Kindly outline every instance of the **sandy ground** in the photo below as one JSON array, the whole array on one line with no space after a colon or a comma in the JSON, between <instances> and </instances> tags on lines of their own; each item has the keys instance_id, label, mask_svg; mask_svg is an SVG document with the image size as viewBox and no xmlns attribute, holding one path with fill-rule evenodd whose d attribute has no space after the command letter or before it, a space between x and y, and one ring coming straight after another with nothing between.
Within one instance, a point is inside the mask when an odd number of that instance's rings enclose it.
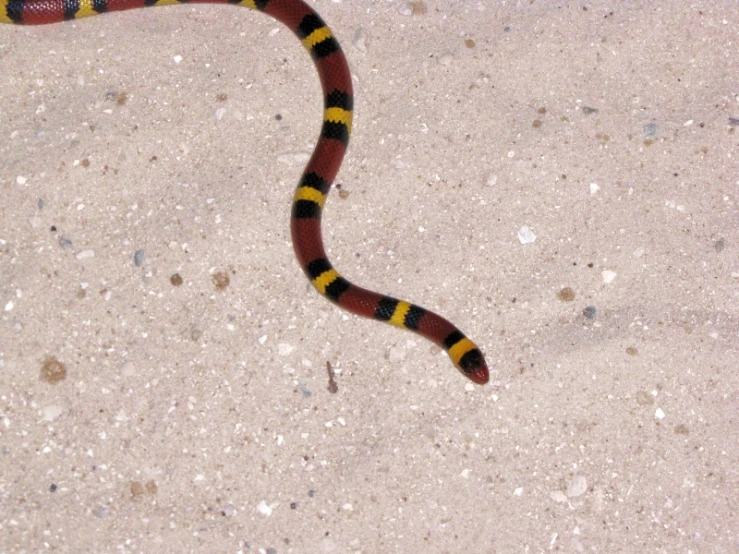
<instances>
[{"instance_id":1,"label":"sandy ground","mask_svg":"<svg viewBox=\"0 0 739 554\"><path fill-rule=\"evenodd\" d=\"M739 542L739 120L739 13L732 2L315 1L315 5L343 44L355 78L356 114L350 151L324 213L326 245L337 268L355 282L439 310L481 345L494 369L490 385L478 387L463 379L440 350L410 333L345 314L312 291L293 257L288 228L292 190L321 125L320 92L311 62L292 34L268 17L234 7L193 5L122 13L45 27L0 29L0 552L450 553L469 552L738 553ZM333 367L338 392L330 392L327 362ZM524 226L536 237L525 245L518 237Z\"/></svg>"}]
</instances>

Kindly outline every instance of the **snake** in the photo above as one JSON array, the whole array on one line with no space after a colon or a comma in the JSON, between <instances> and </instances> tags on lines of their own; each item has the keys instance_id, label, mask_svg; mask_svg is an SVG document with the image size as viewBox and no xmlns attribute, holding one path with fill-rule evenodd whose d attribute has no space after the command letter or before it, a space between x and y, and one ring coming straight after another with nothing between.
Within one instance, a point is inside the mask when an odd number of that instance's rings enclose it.
<instances>
[{"instance_id":1,"label":"snake","mask_svg":"<svg viewBox=\"0 0 739 554\"><path fill-rule=\"evenodd\" d=\"M489 371L483 354L476 344L447 319L420 306L357 286L340 275L330 262L325 251L321 229L321 217L324 204L346 152L351 131L354 101L351 75L347 61L335 36L317 12L302 0L11 0L0 0L0 22L21 25L37 25L55 23L104 13L145 7L186 3L226 3L246 7L266 14L283 24L295 34L309 53L317 70L324 100L323 122L318 140L295 190L291 214L291 236L296 258L313 287L328 300L356 315L381 321L415 332L443 349L462 374L479 385L489 381Z\"/></svg>"}]
</instances>

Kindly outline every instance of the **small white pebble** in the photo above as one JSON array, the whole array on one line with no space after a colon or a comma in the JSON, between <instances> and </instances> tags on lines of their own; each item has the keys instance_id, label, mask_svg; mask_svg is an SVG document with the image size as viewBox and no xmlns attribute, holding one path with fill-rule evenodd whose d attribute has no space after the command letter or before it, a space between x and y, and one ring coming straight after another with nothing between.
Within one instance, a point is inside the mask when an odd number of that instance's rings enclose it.
<instances>
[{"instance_id":1,"label":"small white pebble","mask_svg":"<svg viewBox=\"0 0 739 554\"><path fill-rule=\"evenodd\" d=\"M398 7L398 11L401 15L406 16L411 16L413 12L412 11L412 7L407 4L404 3Z\"/></svg>"},{"instance_id":2,"label":"small white pebble","mask_svg":"<svg viewBox=\"0 0 739 554\"><path fill-rule=\"evenodd\" d=\"M448 66L452 64L454 60L453 56L450 54L444 54L438 58L438 63L445 66Z\"/></svg>"},{"instance_id":3,"label":"small white pebble","mask_svg":"<svg viewBox=\"0 0 739 554\"><path fill-rule=\"evenodd\" d=\"M25 185L27 182L27 180L25 176L19 175L16 178L16 183L19 185Z\"/></svg>"},{"instance_id":4,"label":"small white pebble","mask_svg":"<svg viewBox=\"0 0 739 554\"><path fill-rule=\"evenodd\" d=\"M177 55L173 57L173 59L175 64L179 64L183 61L183 57L179 55Z\"/></svg>"},{"instance_id":5,"label":"small white pebble","mask_svg":"<svg viewBox=\"0 0 739 554\"><path fill-rule=\"evenodd\" d=\"M599 185L596 183L590 183L589 188L590 190L590 194L593 195L597 193L600 189Z\"/></svg>"},{"instance_id":6,"label":"small white pebble","mask_svg":"<svg viewBox=\"0 0 739 554\"><path fill-rule=\"evenodd\" d=\"M612 283L615 279L617 275L617 273L613 271L607 270L605 270L601 273L604 284L608 284Z\"/></svg>"},{"instance_id":7,"label":"small white pebble","mask_svg":"<svg viewBox=\"0 0 739 554\"><path fill-rule=\"evenodd\" d=\"M536 235L532 232L530 228L526 226L522 226L518 232L518 238L521 244L530 244L536 241Z\"/></svg>"},{"instance_id":8,"label":"small white pebble","mask_svg":"<svg viewBox=\"0 0 739 554\"><path fill-rule=\"evenodd\" d=\"M360 27L354 34L353 40L353 44L360 52L364 54L368 51L368 47L367 42L368 36L366 30Z\"/></svg>"},{"instance_id":9,"label":"small white pebble","mask_svg":"<svg viewBox=\"0 0 739 554\"><path fill-rule=\"evenodd\" d=\"M655 412L655 417L660 420L664 419L666 417L665 414L661 408L657 408Z\"/></svg>"},{"instance_id":10,"label":"small white pebble","mask_svg":"<svg viewBox=\"0 0 739 554\"><path fill-rule=\"evenodd\" d=\"M461 477L465 478L465 479L469 477L470 471L469 469L464 469L460 474Z\"/></svg>"},{"instance_id":11,"label":"small white pebble","mask_svg":"<svg viewBox=\"0 0 739 554\"><path fill-rule=\"evenodd\" d=\"M42 413L42 417L43 421L51 422L55 420L58 416L62 414L62 408L56 405L51 405L43 408Z\"/></svg>"},{"instance_id":12,"label":"small white pebble","mask_svg":"<svg viewBox=\"0 0 739 554\"><path fill-rule=\"evenodd\" d=\"M81 260L95 257L95 251L91 249L86 249L88 250L83 250L77 253L75 257L79 260Z\"/></svg>"},{"instance_id":13,"label":"small white pebble","mask_svg":"<svg viewBox=\"0 0 739 554\"><path fill-rule=\"evenodd\" d=\"M11 300L6 303L5 308L4 306L5 311L10 311L14 309L14 302Z\"/></svg>"},{"instance_id":14,"label":"small white pebble","mask_svg":"<svg viewBox=\"0 0 739 554\"><path fill-rule=\"evenodd\" d=\"M267 517L271 515L273 511L272 507L271 507L263 500L261 501L260 501L256 508L258 512Z\"/></svg>"},{"instance_id":15,"label":"small white pebble","mask_svg":"<svg viewBox=\"0 0 739 554\"><path fill-rule=\"evenodd\" d=\"M577 475L573 477L568 485L567 492L567 497L575 497L580 496L585 493L588 487L587 479L583 476Z\"/></svg>"},{"instance_id":16,"label":"small white pebble","mask_svg":"<svg viewBox=\"0 0 739 554\"><path fill-rule=\"evenodd\" d=\"M294 350L294 346L291 345L286 343L281 343L279 344L278 345L278 352L280 356L287 356Z\"/></svg>"},{"instance_id":17,"label":"small white pebble","mask_svg":"<svg viewBox=\"0 0 739 554\"><path fill-rule=\"evenodd\" d=\"M513 495L518 497L522 496L523 492L523 488L521 487L517 487L519 488L514 489Z\"/></svg>"},{"instance_id":18,"label":"small white pebble","mask_svg":"<svg viewBox=\"0 0 739 554\"><path fill-rule=\"evenodd\" d=\"M130 377L134 375L135 373L135 367L133 363L134 362L128 361L121 366L121 374L125 377Z\"/></svg>"},{"instance_id":19,"label":"small white pebble","mask_svg":"<svg viewBox=\"0 0 739 554\"><path fill-rule=\"evenodd\" d=\"M267 335L264 335L258 338L258 342L263 345L266 343L267 339Z\"/></svg>"},{"instance_id":20,"label":"small white pebble","mask_svg":"<svg viewBox=\"0 0 739 554\"><path fill-rule=\"evenodd\" d=\"M406 357L406 351L404 348L396 346L392 346L387 349L386 354L386 359L394 363L398 363L403 361Z\"/></svg>"}]
</instances>

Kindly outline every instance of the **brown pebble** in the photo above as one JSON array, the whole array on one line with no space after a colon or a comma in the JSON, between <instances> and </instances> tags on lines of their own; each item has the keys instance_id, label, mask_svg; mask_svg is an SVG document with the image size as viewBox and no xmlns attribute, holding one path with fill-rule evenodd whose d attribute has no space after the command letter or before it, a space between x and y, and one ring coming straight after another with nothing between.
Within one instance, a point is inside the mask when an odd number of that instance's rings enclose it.
<instances>
[{"instance_id":1,"label":"brown pebble","mask_svg":"<svg viewBox=\"0 0 739 554\"><path fill-rule=\"evenodd\" d=\"M226 272L218 272L213 275L212 279L216 289L220 290L224 290L229 286L230 282L230 278Z\"/></svg>"},{"instance_id":2,"label":"brown pebble","mask_svg":"<svg viewBox=\"0 0 739 554\"><path fill-rule=\"evenodd\" d=\"M49 356L44 361L41 367L41 372L40 376L41 380L51 384L56 384L65 379L67 375L66 367L53 356Z\"/></svg>"},{"instance_id":3,"label":"brown pebble","mask_svg":"<svg viewBox=\"0 0 739 554\"><path fill-rule=\"evenodd\" d=\"M557 294L559 300L567 302L575 300L576 295L573 289L569 287L565 287L560 290Z\"/></svg>"},{"instance_id":4,"label":"brown pebble","mask_svg":"<svg viewBox=\"0 0 739 554\"><path fill-rule=\"evenodd\" d=\"M652 395L644 391L638 391L636 397L638 404L643 406L650 405L654 404L654 399Z\"/></svg>"}]
</instances>

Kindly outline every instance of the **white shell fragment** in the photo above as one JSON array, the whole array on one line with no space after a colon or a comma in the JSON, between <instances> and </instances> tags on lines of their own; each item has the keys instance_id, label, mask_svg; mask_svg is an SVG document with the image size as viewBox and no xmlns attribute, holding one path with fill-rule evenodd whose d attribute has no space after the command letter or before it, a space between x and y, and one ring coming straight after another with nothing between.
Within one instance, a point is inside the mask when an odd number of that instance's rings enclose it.
<instances>
[{"instance_id":1,"label":"white shell fragment","mask_svg":"<svg viewBox=\"0 0 739 554\"><path fill-rule=\"evenodd\" d=\"M518 238L521 244L528 244L533 243L536 239L536 235L526 226L522 226L518 232Z\"/></svg>"}]
</instances>

